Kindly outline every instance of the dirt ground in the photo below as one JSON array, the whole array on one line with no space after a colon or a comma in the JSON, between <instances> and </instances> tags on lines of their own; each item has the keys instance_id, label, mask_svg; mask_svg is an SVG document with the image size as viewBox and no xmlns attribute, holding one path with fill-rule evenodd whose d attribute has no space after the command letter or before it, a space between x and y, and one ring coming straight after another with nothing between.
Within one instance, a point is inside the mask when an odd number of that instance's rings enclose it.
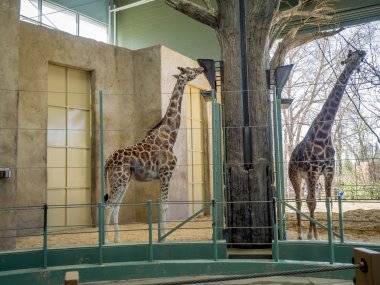
<instances>
[{"instance_id":1,"label":"dirt ground","mask_svg":"<svg viewBox=\"0 0 380 285\"><path fill-rule=\"evenodd\" d=\"M380 242L380 204L350 205L344 204L344 215L345 241ZM75 245L87 245L98 244L98 228L81 228L49 231L48 240L48 247L53 247ZM187 241L212 240L212 224L211 217L207 216L200 216L180 229L175 232L167 238L167 241ZM120 237L122 243L148 243L148 225L139 223L135 224L120 225ZM35 236L17 237L17 249L34 248L41 248L43 243L43 236L40 234ZM296 229L296 214L287 210L286 215L287 239L292 240L297 238ZM317 205L316 219L326 225L326 215L324 203ZM334 230L339 234L338 210L338 205L333 205L333 222ZM306 238L309 222L303 221L303 237ZM153 241L157 242L157 224L153 224ZM327 240L327 232L324 230L319 230L321 240ZM113 226L110 226L109 241L113 243ZM167 224L169 229L176 226L179 222L171 222ZM303 206L303 212L308 213L306 206Z\"/></svg>"}]
</instances>

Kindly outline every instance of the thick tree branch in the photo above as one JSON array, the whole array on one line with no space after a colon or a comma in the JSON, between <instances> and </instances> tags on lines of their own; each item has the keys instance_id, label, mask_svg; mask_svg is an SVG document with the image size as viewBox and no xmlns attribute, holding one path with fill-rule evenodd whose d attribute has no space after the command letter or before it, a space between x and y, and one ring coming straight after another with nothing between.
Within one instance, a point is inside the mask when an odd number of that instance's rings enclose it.
<instances>
[{"instance_id":1,"label":"thick tree branch","mask_svg":"<svg viewBox=\"0 0 380 285\"><path fill-rule=\"evenodd\" d=\"M273 69L284 64L286 54L291 50L314 40L325 38L332 36L344 30L344 27L337 30L328 31L324 32L320 32L320 31L303 35L297 36L296 35L300 27L296 27L289 31L283 39L279 44L271 60L270 65L272 69Z\"/></svg>"},{"instance_id":2,"label":"thick tree branch","mask_svg":"<svg viewBox=\"0 0 380 285\"><path fill-rule=\"evenodd\" d=\"M218 27L218 21L217 17L216 12L187 0L166 0L165 3L170 6L188 16L193 19L209 26L215 29Z\"/></svg>"}]
</instances>

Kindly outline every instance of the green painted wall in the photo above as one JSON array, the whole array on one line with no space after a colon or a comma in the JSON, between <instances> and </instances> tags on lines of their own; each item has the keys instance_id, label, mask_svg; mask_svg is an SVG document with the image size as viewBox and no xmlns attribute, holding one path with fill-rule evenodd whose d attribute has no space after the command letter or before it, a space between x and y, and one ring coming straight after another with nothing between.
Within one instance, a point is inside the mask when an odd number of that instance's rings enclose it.
<instances>
[{"instance_id":1,"label":"green painted wall","mask_svg":"<svg viewBox=\"0 0 380 285\"><path fill-rule=\"evenodd\" d=\"M156 1L126 10L117 13L117 45L135 50L159 44L163 45L181 53L193 59L202 58L211 58L216 60L220 60L220 50L214 30L206 25L201 24L166 5L164 0L156 0ZM116 1L117 7L119 7L136 1Z\"/></svg>"}]
</instances>

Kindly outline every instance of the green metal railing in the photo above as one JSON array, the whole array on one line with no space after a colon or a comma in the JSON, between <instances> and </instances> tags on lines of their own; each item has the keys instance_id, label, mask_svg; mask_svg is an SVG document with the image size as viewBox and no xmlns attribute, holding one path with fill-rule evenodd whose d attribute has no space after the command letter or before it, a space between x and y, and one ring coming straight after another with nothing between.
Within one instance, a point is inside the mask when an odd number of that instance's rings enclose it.
<instances>
[{"instance_id":1,"label":"green metal railing","mask_svg":"<svg viewBox=\"0 0 380 285\"><path fill-rule=\"evenodd\" d=\"M212 213L212 233L213 251L212 260L218 260L218 232L217 223L218 219L217 215L218 211L217 203L216 199L211 201L206 203L204 207L179 224L170 231L158 239L159 242L180 228L184 225L202 212L208 207L211 207ZM98 214L98 218L99 222L98 227L98 262L101 266L104 262L103 254L104 248L104 233L104 223L103 216L104 210L104 206L102 202L97 203ZM148 236L147 247L148 251L147 256L147 261L151 262L154 261L154 253L153 230L153 204L151 200L146 203L148 214ZM43 257L42 266L44 269L48 268L48 230L47 221L48 211L47 213L48 205L44 203L43 211L44 215L43 238ZM82 207L84 205L79 205Z\"/></svg>"},{"instance_id":2,"label":"green metal railing","mask_svg":"<svg viewBox=\"0 0 380 285\"><path fill-rule=\"evenodd\" d=\"M274 219L273 228L274 233L273 248L273 258L275 261L279 261L279 238L278 234L279 230L277 222L280 221L280 218L277 219L277 213L275 212L279 210L278 203L283 203L287 207L300 215L309 221L315 224L321 228L327 230L328 239L327 240L328 243L329 261L332 265L335 261L334 248L334 236L339 237L340 243L344 243L344 222L343 217L342 198L339 196L338 198L339 234L333 230L333 224L332 213L331 209L332 201L330 197L326 197L325 203L326 207L326 216L327 226L321 223L315 219L302 212L288 203L284 201L279 201L275 198L273 198Z\"/></svg>"}]
</instances>

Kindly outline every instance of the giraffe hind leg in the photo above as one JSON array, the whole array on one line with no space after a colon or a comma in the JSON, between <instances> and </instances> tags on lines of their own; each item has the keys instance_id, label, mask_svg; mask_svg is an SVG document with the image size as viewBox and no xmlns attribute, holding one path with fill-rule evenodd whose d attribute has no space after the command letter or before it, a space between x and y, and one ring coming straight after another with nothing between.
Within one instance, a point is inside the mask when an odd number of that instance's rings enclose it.
<instances>
[{"instance_id":1,"label":"giraffe hind leg","mask_svg":"<svg viewBox=\"0 0 380 285\"><path fill-rule=\"evenodd\" d=\"M123 181L119 183L114 183L118 186L111 185L111 192L106 202L104 217L105 240L106 244L108 241L108 237L109 227L111 219L111 215L113 214L114 229L114 239L115 243L119 243L120 241L119 235L118 216L120 208L120 203L121 203L128 186L129 178L127 183Z\"/></svg>"},{"instance_id":2,"label":"giraffe hind leg","mask_svg":"<svg viewBox=\"0 0 380 285\"><path fill-rule=\"evenodd\" d=\"M315 219L316 200L315 193L315 188L317 179L309 179L308 184L308 189L307 204L309 209L310 217L310 218ZM311 221L310 221L308 234L308 238L309 240L313 239L313 235L316 240L319 240L319 235L318 230L315 223Z\"/></svg>"},{"instance_id":3,"label":"giraffe hind leg","mask_svg":"<svg viewBox=\"0 0 380 285\"><path fill-rule=\"evenodd\" d=\"M301 181L302 181L301 177L297 171L295 171L290 165L289 170L289 177L295 193L295 195L297 210L301 212L302 205L301 192ZM302 241L302 234L301 219L301 215L298 213L296 213L297 221L297 225L298 239Z\"/></svg>"}]
</instances>

